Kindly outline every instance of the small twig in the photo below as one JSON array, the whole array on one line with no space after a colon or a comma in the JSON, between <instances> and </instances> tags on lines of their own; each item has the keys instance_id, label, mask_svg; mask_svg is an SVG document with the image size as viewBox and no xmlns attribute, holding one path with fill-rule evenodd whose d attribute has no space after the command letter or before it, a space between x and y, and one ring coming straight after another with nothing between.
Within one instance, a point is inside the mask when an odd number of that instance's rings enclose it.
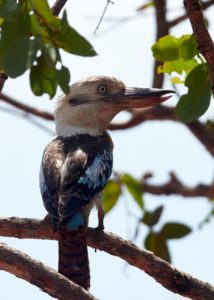
<instances>
[{"instance_id":1,"label":"small twig","mask_svg":"<svg viewBox=\"0 0 214 300\"><path fill-rule=\"evenodd\" d=\"M171 172L169 181L164 184L160 185L156 184L152 184L148 183L148 178L144 176L140 183L142 184L144 193L149 193L157 195L170 195L175 194L180 195L184 197L205 197L209 199L214 197L214 182L210 185L204 184L199 184L195 186L192 187L188 186L181 182L173 172ZM151 175L150 173L150 177L151 179Z\"/></svg>"},{"instance_id":2,"label":"small twig","mask_svg":"<svg viewBox=\"0 0 214 300\"><path fill-rule=\"evenodd\" d=\"M110 4L114 4L114 2L110 0L107 0L107 2L105 6L101 16L97 25L94 31L94 33L95 35L98 30L103 19L109 5Z\"/></svg>"},{"instance_id":3,"label":"small twig","mask_svg":"<svg viewBox=\"0 0 214 300\"><path fill-rule=\"evenodd\" d=\"M5 102L21 110L31 114L42 118L46 120L54 120L54 118L52 114L44 111L42 111L28 105L21 103L6 95L2 93L0 93L0 99Z\"/></svg>"},{"instance_id":4,"label":"small twig","mask_svg":"<svg viewBox=\"0 0 214 300\"><path fill-rule=\"evenodd\" d=\"M69 280L51 268L46 266L42 263L32 258L26 254L22 252L10 247L3 243L0 243L0 269L9 272L14 275L29 282L30 283L36 286L51 296L60 300L96 300L96 298L88 292L79 286Z\"/></svg>"},{"instance_id":5,"label":"small twig","mask_svg":"<svg viewBox=\"0 0 214 300\"><path fill-rule=\"evenodd\" d=\"M5 73L1 72L0 73L0 92L1 92L4 86L5 82L8 78L8 77Z\"/></svg>"},{"instance_id":6,"label":"small twig","mask_svg":"<svg viewBox=\"0 0 214 300\"><path fill-rule=\"evenodd\" d=\"M118 236L95 229L89 228L88 231L87 242L89 246L100 250L121 258L130 264L144 271L167 289L175 293L197 300L214 300L214 287L207 283L194 278L188 274L180 271L175 268L168 263L157 257L151 252L141 249L131 242L124 240ZM0 235L5 236L23 238L50 239L58 239L59 237L57 232L53 232L50 222L37 220L31 219L25 219L15 218L3 219L0 219ZM4 264L4 256L0 262Z\"/></svg>"},{"instance_id":7,"label":"small twig","mask_svg":"<svg viewBox=\"0 0 214 300\"><path fill-rule=\"evenodd\" d=\"M59 15L60 12L64 6L66 4L67 0L56 0L53 6L52 5L52 9L51 9L54 15L57 15L55 16Z\"/></svg>"},{"instance_id":8,"label":"small twig","mask_svg":"<svg viewBox=\"0 0 214 300\"><path fill-rule=\"evenodd\" d=\"M161 105L157 106L154 106L147 109L139 110L130 110L131 116L129 120L122 123L111 123L108 129L113 130L122 130L134 127L146 121L153 120L167 120L178 121L175 116L173 107L169 107ZM209 153L214 157L214 136L210 130L204 125L199 121L195 121L186 125L189 129L198 139L206 148ZM28 113L39 117L43 119L53 121L55 117L50 113L43 111L37 109L33 107L19 102L1 93L0 94L0 99L9 104L19 109Z\"/></svg>"},{"instance_id":9,"label":"small twig","mask_svg":"<svg viewBox=\"0 0 214 300\"><path fill-rule=\"evenodd\" d=\"M118 130L131 128L140 124L146 121L153 120L168 120L175 121L179 122L179 121L175 116L173 107L163 106L164 105L160 105L158 106L154 106L144 110L140 111L133 110L132 112L132 116L128 121L121 123L114 123L110 124L109 129L114 130ZM186 124L187 127L197 138L206 148L209 153L213 156L214 156L214 134L203 124L199 121L195 121L190 123Z\"/></svg>"},{"instance_id":10,"label":"small twig","mask_svg":"<svg viewBox=\"0 0 214 300\"><path fill-rule=\"evenodd\" d=\"M10 109L5 107L1 107L0 105L0 111L2 111L8 113L25 120L29 122L40 129L44 131L48 134L53 136L55 133L54 131L50 129L46 126L41 123L29 113L24 112L16 109Z\"/></svg>"}]
</instances>

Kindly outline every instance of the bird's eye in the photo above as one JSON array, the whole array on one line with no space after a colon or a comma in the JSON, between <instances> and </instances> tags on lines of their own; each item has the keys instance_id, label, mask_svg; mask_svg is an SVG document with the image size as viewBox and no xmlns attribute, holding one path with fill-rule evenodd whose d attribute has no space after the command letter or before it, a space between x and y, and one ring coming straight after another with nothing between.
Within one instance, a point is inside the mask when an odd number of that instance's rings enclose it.
<instances>
[{"instance_id":1,"label":"bird's eye","mask_svg":"<svg viewBox=\"0 0 214 300\"><path fill-rule=\"evenodd\" d=\"M99 85L97 89L99 93L104 94L107 92L107 87L104 85Z\"/></svg>"}]
</instances>

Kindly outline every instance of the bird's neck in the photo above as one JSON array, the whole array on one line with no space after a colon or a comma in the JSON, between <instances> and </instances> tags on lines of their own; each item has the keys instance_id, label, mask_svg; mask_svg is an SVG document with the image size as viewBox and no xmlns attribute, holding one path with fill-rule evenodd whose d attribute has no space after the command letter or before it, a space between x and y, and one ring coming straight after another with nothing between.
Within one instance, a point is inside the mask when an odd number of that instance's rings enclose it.
<instances>
[{"instance_id":1,"label":"bird's neck","mask_svg":"<svg viewBox=\"0 0 214 300\"><path fill-rule=\"evenodd\" d=\"M56 130L57 136L71 136L83 134L88 134L93 136L97 136L101 135L106 131L104 130L99 128L89 127L79 126L72 124L70 124L56 123Z\"/></svg>"}]
</instances>

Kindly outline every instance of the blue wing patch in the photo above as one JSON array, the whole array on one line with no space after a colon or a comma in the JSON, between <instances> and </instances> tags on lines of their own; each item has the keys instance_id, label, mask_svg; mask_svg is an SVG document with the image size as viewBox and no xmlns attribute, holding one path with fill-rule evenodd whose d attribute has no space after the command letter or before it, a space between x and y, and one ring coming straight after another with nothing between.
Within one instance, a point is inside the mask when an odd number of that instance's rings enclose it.
<instances>
[{"instance_id":1,"label":"blue wing patch","mask_svg":"<svg viewBox=\"0 0 214 300\"><path fill-rule=\"evenodd\" d=\"M52 217L52 221L55 226L67 226L73 230L83 224L85 216L84 213L84 205L89 204L93 197L103 189L112 171L112 153L113 145L110 138L106 132L101 136L79 135L68 137L58 137L48 144L44 151L40 175L40 187L44 205Z\"/></svg>"},{"instance_id":2,"label":"blue wing patch","mask_svg":"<svg viewBox=\"0 0 214 300\"><path fill-rule=\"evenodd\" d=\"M94 156L91 164L87 164L85 170L75 183L76 184L72 183L70 186L67 182L67 188L61 192L59 199L59 213L60 217L65 218L71 217L76 211L81 210L83 206L89 203L95 195L99 193L103 189L107 182L111 174L112 170L112 151L104 150L103 151ZM67 173L65 177L69 177ZM64 168L68 170L70 168ZM63 181L63 175L62 178Z\"/></svg>"},{"instance_id":3,"label":"blue wing patch","mask_svg":"<svg viewBox=\"0 0 214 300\"><path fill-rule=\"evenodd\" d=\"M104 151L96 156L93 162L86 170L84 175L79 178L78 183L79 184L87 185L88 188L91 188L95 190L100 188L102 189L105 185L109 177L109 171L111 175L112 167L112 153L108 151L104 150ZM106 177L107 174L107 179Z\"/></svg>"}]
</instances>

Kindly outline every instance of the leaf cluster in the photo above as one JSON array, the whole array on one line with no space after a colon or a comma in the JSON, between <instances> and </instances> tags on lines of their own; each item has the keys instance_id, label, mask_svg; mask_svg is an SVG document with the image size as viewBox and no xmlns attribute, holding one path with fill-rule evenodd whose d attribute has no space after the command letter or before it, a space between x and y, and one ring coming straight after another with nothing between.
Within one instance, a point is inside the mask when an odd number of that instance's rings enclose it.
<instances>
[{"instance_id":1,"label":"leaf cluster","mask_svg":"<svg viewBox=\"0 0 214 300\"><path fill-rule=\"evenodd\" d=\"M171 261L171 258L168 243L169 240L182 238L191 233L191 229L188 225L176 222L168 222L160 225L160 221L164 208L162 205L157 207L152 211L146 209L143 198L143 187L139 180L128 174L117 175L117 176L113 179L108 182L103 192L103 206L105 214L109 213L112 209L118 202L120 198L124 191L128 191L131 201L132 199L139 209L141 216L137 223L135 238L137 237L141 225L146 226L148 231L144 241L144 245L146 249L152 251L156 255L169 262Z\"/></svg>"},{"instance_id":2,"label":"leaf cluster","mask_svg":"<svg viewBox=\"0 0 214 300\"><path fill-rule=\"evenodd\" d=\"M23 74L26 70L30 70L30 83L33 93L38 96L47 93L52 98L55 94L58 85L65 93L69 92L70 73L68 68L63 65L60 53L60 49L72 54L83 56L94 56L96 53L90 43L69 25L65 10L61 19L54 16L48 4L47 0L40 1L34 0L19 1L18 3L14 0L0 0L0 26L1 30L0 47L0 70L4 72L10 77L15 78Z\"/></svg>"},{"instance_id":3,"label":"leaf cluster","mask_svg":"<svg viewBox=\"0 0 214 300\"><path fill-rule=\"evenodd\" d=\"M147 226L149 229L148 233L145 238L144 242L145 248L151 251L156 255L161 258L171 263L171 258L168 243L169 240L182 238L191 233L191 229L188 225L176 222L168 222L162 225L158 230L154 230L154 226L158 224L161 216L163 212L163 205L156 207L156 209L152 211L146 211L143 217L140 222Z\"/></svg>"},{"instance_id":4,"label":"leaf cluster","mask_svg":"<svg viewBox=\"0 0 214 300\"><path fill-rule=\"evenodd\" d=\"M211 95L211 83L207 65L201 55L198 53L197 46L194 36L187 34L189 35L184 35L178 38L170 35L165 36L159 39L152 47L153 56L159 61L163 63L157 70L158 73L166 73L170 74L172 83L175 84L184 84L189 92L181 96L175 110L176 117L186 123L194 121L204 114L209 107Z\"/></svg>"}]
</instances>

